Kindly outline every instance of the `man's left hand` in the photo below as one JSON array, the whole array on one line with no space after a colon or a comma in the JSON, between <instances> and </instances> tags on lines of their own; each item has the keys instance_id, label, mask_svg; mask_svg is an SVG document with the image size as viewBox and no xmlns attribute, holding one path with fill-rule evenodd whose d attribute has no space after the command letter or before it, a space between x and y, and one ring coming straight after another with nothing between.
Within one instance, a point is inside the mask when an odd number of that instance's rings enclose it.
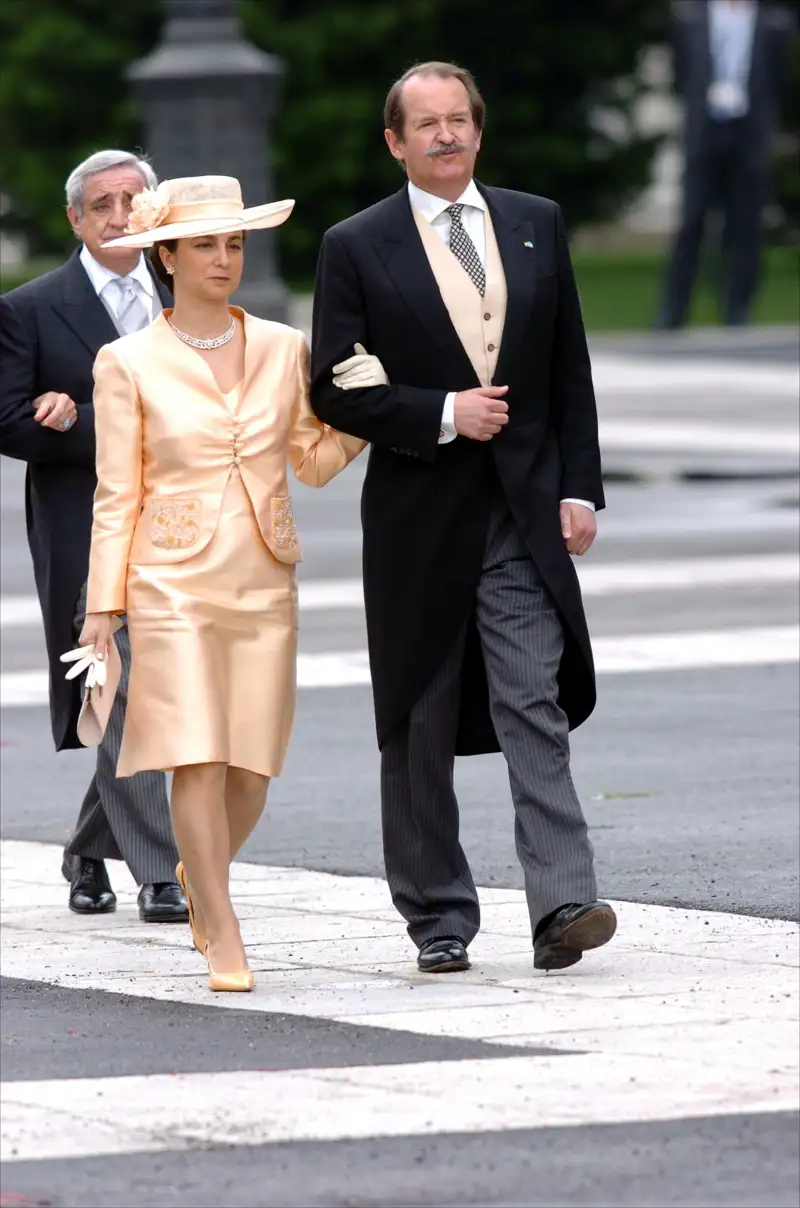
<instances>
[{"instance_id":1,"label":"man's left hand","mask_svg":"<svg viewBox=\"0 0 800 1208\"><path fill-rule=\"evenodd\" d=\"M597 528L595 512L581 504L566 502L562 502L559 508L561 529L568 552L574 555L582 555L588 551L596 536Z\"/></svg>"},{"instance_id":2,"label":"man's left hand","mask_svg":"<svg viewBox=\"0 0 800 1208\"><path fill-rule=\"evenodd\" d=\"M44 427L50 428L58 431L68 431L74 424L78 417L76 405L67 394L54 391L49 391L32 401L35 412L34 419Z\"/></svg>"}]
</instances>

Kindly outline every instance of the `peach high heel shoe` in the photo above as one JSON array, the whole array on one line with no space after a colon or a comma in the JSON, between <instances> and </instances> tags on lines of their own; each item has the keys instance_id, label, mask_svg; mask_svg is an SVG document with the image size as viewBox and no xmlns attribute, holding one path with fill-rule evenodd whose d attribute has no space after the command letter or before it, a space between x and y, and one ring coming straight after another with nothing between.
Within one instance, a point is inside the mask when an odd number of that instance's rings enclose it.
<instances>
[{"instance_id":1,"label":"peach high heel shoe","mask_svg":"<svg viewBox=\"0 0 800 1208\"><path fill-rule=\"evenodd\" d=\"M191 933L194 946L201 955L205 956L208 945L208 940L196 927L194 908L188 887L188 883L183 863L179 862L176 867L175 873L187 903Z\"/></svg>"},{"instance_id":2,"label":"peach high heel shoe","mask_svg":"<svg viewBox=\"0 0 800 1208\"><path fill-rule=\"evenodd\" d=\"M209 956L209 947L207 943L204 955L208 966L209 974L208 986L211 991L218 992L250 992L254 987L254 975L250 969L229 973L216 973L212 968Z\"/></svg>"}]
</instances>

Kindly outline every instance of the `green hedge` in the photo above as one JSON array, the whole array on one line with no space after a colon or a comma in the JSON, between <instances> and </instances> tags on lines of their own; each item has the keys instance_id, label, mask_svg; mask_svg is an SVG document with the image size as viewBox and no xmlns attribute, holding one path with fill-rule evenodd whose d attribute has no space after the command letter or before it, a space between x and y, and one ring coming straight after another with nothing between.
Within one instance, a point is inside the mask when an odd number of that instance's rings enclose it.
<instances>
[{"instance_id":1,"label":"green hedge","mask_svg":"<svg viewBox=\"0 0 800 1208\"><path fill-rule=\"evenodd\" d=\"M625 254L595 252L575 252L573 258L587 328L594 331L643 330L651 325L659 305L664 258L653 253ZM769 247L764 255L764 275L753 317L755 322L765 324L800 322L800 270L797 249L792 247ZM690 320L694 325L712 325L719 322L710 270L708 268L699 278L694 292Z\"/></svg>"},{"instance_id":2,"label":"green hedge","mask_svg":"<svg viewBox=\"0 0 800 1208\"><path fill-rule=\"evenodd\" d=\"M594 331L643 330L650 326L657 310L664 260L656 253L630 253L591 251L575 251L574 262L587 328ZM764 277L754 316L756 323L797 323L800 319L800 271L797 249L789 247L769 247L765 253ZM692 306L691 323L703 325L714 324L718 321L712 285L707 275L699 279ZM56 261L40 261L23 271L3 273L0 292L4 292L56 266Z\"/></svg>"}]
</instances>

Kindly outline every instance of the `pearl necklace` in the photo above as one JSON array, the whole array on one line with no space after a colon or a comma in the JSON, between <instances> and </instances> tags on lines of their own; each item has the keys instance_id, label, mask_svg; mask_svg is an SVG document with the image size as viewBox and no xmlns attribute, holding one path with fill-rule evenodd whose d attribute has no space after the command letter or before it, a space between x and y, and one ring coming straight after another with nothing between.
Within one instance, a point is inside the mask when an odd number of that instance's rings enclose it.
<instances>
[{"instance_id":1,"label":"pearl necklace","mask_svg":"<svg viewBox=\"0 0 800 1208\"><path fill-rule=\"evenodd\" d=\"M202 339L194 337L182 331L175 326L171 319L167 319L170 326L181 341L195 348L203 350L211 350L224 346L233 338L236 329L235 320L232 316L229 329L221 335L212 339Z\"/></svg>"}]
</instances>

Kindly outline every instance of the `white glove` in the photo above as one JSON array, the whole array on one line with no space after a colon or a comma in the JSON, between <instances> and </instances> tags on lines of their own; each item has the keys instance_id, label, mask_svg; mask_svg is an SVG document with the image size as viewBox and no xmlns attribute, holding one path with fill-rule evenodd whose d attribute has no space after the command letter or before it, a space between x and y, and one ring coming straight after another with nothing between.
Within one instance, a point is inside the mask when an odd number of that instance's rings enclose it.
<instances>
[{"instance_id":1,"label":"white glove","mask_svg":"<svg viewBox=\"0 0 800 1208\"><path fill-rule=\"evenodd\" d=\"M354 348L356 355L338 364L333 366L333 382L335 386L344 389L362 388L389 384L389 380L383 366L378 357L367 353L365 348L359 343L355 343Z\"/></svg>"},{"instance_id":2,"label":"white glove","mask_svg":"<svg viewBox=\"0 0 800 1208\"><path fill-rule=\"evenodd\" d=\"M91 688L95 686L103 687L107 680L107 667L105 661L94 657L94 644L81 646L60 656L60 662L65 663L72 662L76 664L66 673L65 680L75 679L85 671L87 672L86 687Z\"/></svg>"}]
</instances>

